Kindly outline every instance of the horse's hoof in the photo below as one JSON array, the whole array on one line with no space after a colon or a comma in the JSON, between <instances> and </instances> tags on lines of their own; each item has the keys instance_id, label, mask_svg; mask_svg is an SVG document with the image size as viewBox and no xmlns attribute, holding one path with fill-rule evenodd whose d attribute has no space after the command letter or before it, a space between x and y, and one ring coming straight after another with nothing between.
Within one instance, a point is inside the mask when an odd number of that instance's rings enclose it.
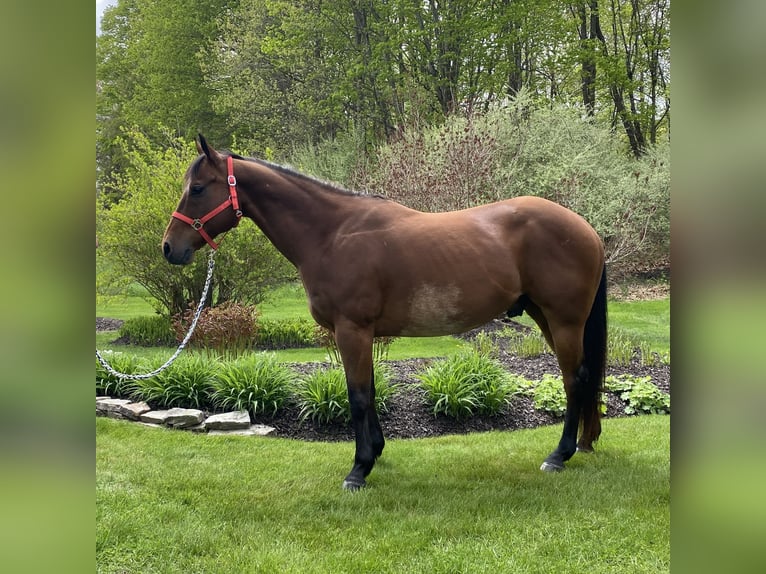
<instances>
[{"instance_id":1,"label":"horse's hoof","mask_svg":"<svg viewBox=\"0 0 766 574\"><path fill-rule=\"evenodd\" d=\"M541 464L540 470L546 472L562 472L565 468L563 464L559 465L546 461Z\"/></svg>"},{"instance_id":2,"label":"horse's hoof","mask_svg":"<svg viewBox=\"0 0 766 574\"><path fill-rule=\"evenodd\" d=\"M577 452L581 452L591 454L595 452L593 448L591 447L582 447L578 446L576 450Z\"/></svg>"},{"instance_id":3,"label":"horse's hoof","mask_svg":"<svg viewBox=\"0 0 766 574\"><path fill-rule=\"evenodd\" d=\"M366 487L366 481L362 480L360 481L356 479L351 479L347 478L343 481L342 488L345 490L353 492L361 489Z\"/></svg>"}]
</instances>

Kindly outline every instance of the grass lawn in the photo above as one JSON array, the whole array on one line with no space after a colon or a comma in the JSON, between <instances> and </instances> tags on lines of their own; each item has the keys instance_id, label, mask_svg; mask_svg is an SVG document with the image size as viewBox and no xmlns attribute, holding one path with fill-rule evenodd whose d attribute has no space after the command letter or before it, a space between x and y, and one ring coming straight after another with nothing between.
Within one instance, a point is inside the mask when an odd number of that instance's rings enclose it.
<instances>
[{"instance_id":1,"label":"grass lawn","mask_svg":"<svg viewBox=\"0 0 766 574\"><path fill-rule=\"evenodd\" d=\"M339 486L353 459L353 443L312 443L270 438L208 436L100 418L96 422L96 552L98 572L226 573L237 572L377 572L489 572L546 572L633 573L669 571L669 416L645 416L604 420L604 433L595 455L575 454L564 473L549 474L538 471L539 463L560 438L560 425L516 432L495 432L414 440L391 440L368 480L369 488L357 493L343 492Z\"/></svg>"}]
</instances>

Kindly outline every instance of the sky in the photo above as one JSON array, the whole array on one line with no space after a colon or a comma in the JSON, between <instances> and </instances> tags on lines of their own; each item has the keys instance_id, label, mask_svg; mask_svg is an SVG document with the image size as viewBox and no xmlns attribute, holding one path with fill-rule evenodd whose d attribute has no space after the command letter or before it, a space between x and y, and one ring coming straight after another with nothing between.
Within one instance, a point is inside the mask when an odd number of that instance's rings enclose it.
<instances>
[{"instance_id":1,"label":"sky","mask_svg":"<svg viewBox=\"0 0 766 574\"><path fill-rule=\"evenodd\" d=\"M96 33L99 34L100 32L100 20L104 9L109 6L115 5L117 2L117 0L96 0Z\"/></svg>"}]
</instances>

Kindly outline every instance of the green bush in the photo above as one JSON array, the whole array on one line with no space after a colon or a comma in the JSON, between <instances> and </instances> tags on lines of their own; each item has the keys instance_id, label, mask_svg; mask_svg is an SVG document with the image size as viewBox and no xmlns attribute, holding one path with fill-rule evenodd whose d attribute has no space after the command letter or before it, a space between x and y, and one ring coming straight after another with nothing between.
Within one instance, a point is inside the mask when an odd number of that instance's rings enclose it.
<instances>
[{"instance_id":1,"label":"green bush","mask_svg":"<svg viewBox=\"0 0 766 574\"><path fill-rule=\"evenodd\" d=\"M328 368L320 368L300 380L296 389L296 394L301 411L299 416L301 421L310 418L314 421L320 423L343 421L348 422L351 418L345 373L342 367L332 367ZM376 391L375 404L378 412L385 412L388 408L388 401L395 393L399 386L391 383L391 373L389 367L384 363L375 360L373 365Z\"/></svg>"},{"instance_id":2,"label":"green bush","mask_svg":"<svg viewBox=\"0 0 766 574\"><path fill-rule=\"evenodd\" d=\"M532 398L534 405L536 409L545 411L557 416L562 416L565 414L567 401L562 378L551 374L546 374L538 381L521 380L519 383L522 393Z\"/></svg>"},{"instance_id":3,"label":"green bush","mask_svg":"<svg viewBox=\"0 0 766 574\"><path fill-rule=\"evenodd\" d=\"M207 270L206 252L198 253L193 263L187 266L171 266L163 257L159 242L181 196L185 171L197 155L194 143L168 135L165 141L154 141L136 130L126 130L116 143L125 160L126 168L105 182L105 188L121 191L119 202L112 194L97 194L96 217L98 247L96 254L96 288L99 293L123 292L134 282L142 286L170 316L183 312L191 300L198 301L204 284ZM230 299L249 304L259 303L269 288L295 275L295 269L273 246L258 228L248 222L229 231L216 254L215 288L210 296L213 306Z\"/></svg>"},{"instance_id":4,"label":"green bush","mask_svg":"<svg viewBox=\"0 0 766 574\"><path fill-rule=\"evenodd\" d=\"M274 354L260 353L230 361L220 362L212 386L213 391L211 397L214 406L227 410L248 410L253 417L261 413L273 415L282 407L290 395L295 376L289 368L278 363L277 358Z\"/></svg>"},{"instance_id":5,"label":"green bush","mask_svg":"<svg viewBox=\"0 0 766 574\"><path fill-rule=\"evenodd\" d=\"M416 376L427 393L427 401L432 407L434 415L441 413L457 419L473 415L478 412L489 414L497 414L509 401L515 390L509 376L500 363L473 350L436 362L425 371Z\"/></svg>"},{"instance_id":6,"label":"green bush","mask_svg":"<svg viewBox=\"0 0 766 574\"><path fill-rule=\"evenodd\" d=\"M170 408L174 407L199 408L210 406L210 398L216 378L216 372L219 365L218 361L198 355L185 354L181 356L165 370L149 379L133 381L131 385L131 395L135 398L146 401L154 407Z\"/></svg>"},{"instance_id":7,"label":"green bush","mask_svg":"<svg viewBox=\"0 0 766 574\"><path fill-rule=\"evenodd\" d=\"M376 163L368 169L363 187L420 210L429 211L452 210L523 195L538 195L561 204L584 216L604 240L612 278L637 265L662 265L667 259L669 251L670 177L669 145L663 143L649 148L643 157L636 159L628 155L612 125L591 119L585 121L578 110L567 105L537 106L527 93L521 93L505 105L490 108L486 113L469 116L454 114L437 126L409 132L380 148Z\"/></svg>"},{"instance_id":8,"label":"green bush","mask_svg":"<svg viewBox=\"0 0 766 574\"><path fill-rule=\"evenodd\" d=\"M258 347L269 349L281 349L317 346L316 324L312 321L304 318L290 318L292 319L262 320L258 321L257 343Z\"/></svg>"},{"instance_id":9,"label":"green bush","mask_svg":"<svg viewBox=\"0 0 766 574\"><path fill-rule=\"evenodd\" d=\"M606 376L605 385L606 389L616 394L623 400L628 403L625 409L625 414L635 414L642 413L651 414L670 413L670 395L662 391L653 384L650 376L636 377L630 375Z\"/></svg>"},{"instance_id":10,"label":"green bush","mask_svg":"<svg viewBox=\"0 0 766 574\"><path fill-rule=\"evenodd\" d=\"M146 316L141 316L125 320L119 329L119 336L128 340L130 344L145 346L172 346L176 344L179 339L176 338L170 318L163 315L150 315Z\"/></svg>"},{"instance_id":11,"label":"green bush","mask_svg":"<svg viewBox=\"0 0 766 574\"><path fill-rule=\"evenodd\" d=\"M350 412L345 375L343 368L336 367L332 368L319 368L301 380L296 389L296 394L301 411L299 416L302 422L308 418L320 424L341 421L349 422L350 418Z\"/></svg>"},{"instance_id":12,"label":"green bush","mask_svg":"<svg viewBox=\"0 0 766 574\"><path fill-rule=\"evenodd\" d=\"M125 397L129 395L130 391L130 383L128 380L119 378L115 376L102 366L100 362L96 358L96 392L100 395L109 395L115 397ZM103 358L115 371L125 374L136 374L144 371L145 367L142 361L134 355L109 350L99 351Z\"/></svg>"}]
</instances>

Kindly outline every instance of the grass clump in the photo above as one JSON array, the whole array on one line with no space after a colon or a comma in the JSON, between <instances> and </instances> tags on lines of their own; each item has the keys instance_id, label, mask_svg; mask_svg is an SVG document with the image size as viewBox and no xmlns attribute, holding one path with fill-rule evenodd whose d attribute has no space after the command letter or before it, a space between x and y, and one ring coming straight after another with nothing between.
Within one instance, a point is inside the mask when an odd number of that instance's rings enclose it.
<instances>
[{"instance_id":1,"label":"grass clump","mask_svg":"<svg viewBox=\"0 0 766 574\"><path fill-rule=\"evenodd\" d=\"M437 362L417 377L427 393L427 400L432 407L434 415L443 414L457 419L472 416L476 413L480 413L493 415L498 413L509 401L515 390L510 377L500 363L485 354L472 350Z\"/></svg>"},{"instance_id":2,"label":"grass clump","mask_svg":"<svg viewBox=\"0 0 766 574\"><path fill-rule=\"evenodd\" d=\"M299 416L302 422L309 418L318 424L337 422L349 422L351 418L347 389L345 372L343 368L337 367L319 368L299 381L295 390L295 394L301 409ZM376 360L373 365L375 386L376 390L375 403L377 412L383 412L388 410L388 402L398 389L397 385L391 383L391 371L385 363Z\"/></svg>"},{"instance_id":3,"label":"grass clump","mask_svg":"<svg viewBox=\"0 0 766 574\"><path fill-rule=\"evenodd\" d=\"M216 372L220 361L194 354L188 354L179 357L176 361L163 371L148 379L132 381L131 386L131 396L145 401L153 406L169 408L177 407L192 408L201 408L210 404L210 397L216 378Z\"/></svg>"},{"instance_id":4,"label":"grass clump","mask_svg":"<svg viewBox=\"0 0 766 574\"><path fill-rule=\"evenodd\" d=\"M284 404L290 396L295 377L292 370L278 362L276 355L269 353L259 353L220 363L213 381L211 398L213 405L225 410L248 410L253 417L260 414L274 415Z\"/></svg>"},{"instance_id":5,"label":"grass clump","mask_svg":"<svg viewBox=\"0 0 766 574\"><path fill-rule=\"evenodd\" d=\"M321 424L341 421L348 422L350 418L350 410L347 394L345 374L342 368L335 367L331 368L319 368L301 380L296 389L296 395L301 408L299 417L302 422L309 418L313 421Z\"/></svg>"},{"instance_id":6,"label":"grass clump","mask_svg":"<svg viewBox=\"0 0 766 574\"><path fill-rule=\"evenodd\" d=\"M129 380L117 377L111 373L96 359L96 391L97 395L108 395L116 397L122 397L127 396L130 392ZM142 372L145 368L143 362L136 355L108 350L102 350L100 353L105 361L117 372L130 375Z\"/></svg>"}]
</instances>

